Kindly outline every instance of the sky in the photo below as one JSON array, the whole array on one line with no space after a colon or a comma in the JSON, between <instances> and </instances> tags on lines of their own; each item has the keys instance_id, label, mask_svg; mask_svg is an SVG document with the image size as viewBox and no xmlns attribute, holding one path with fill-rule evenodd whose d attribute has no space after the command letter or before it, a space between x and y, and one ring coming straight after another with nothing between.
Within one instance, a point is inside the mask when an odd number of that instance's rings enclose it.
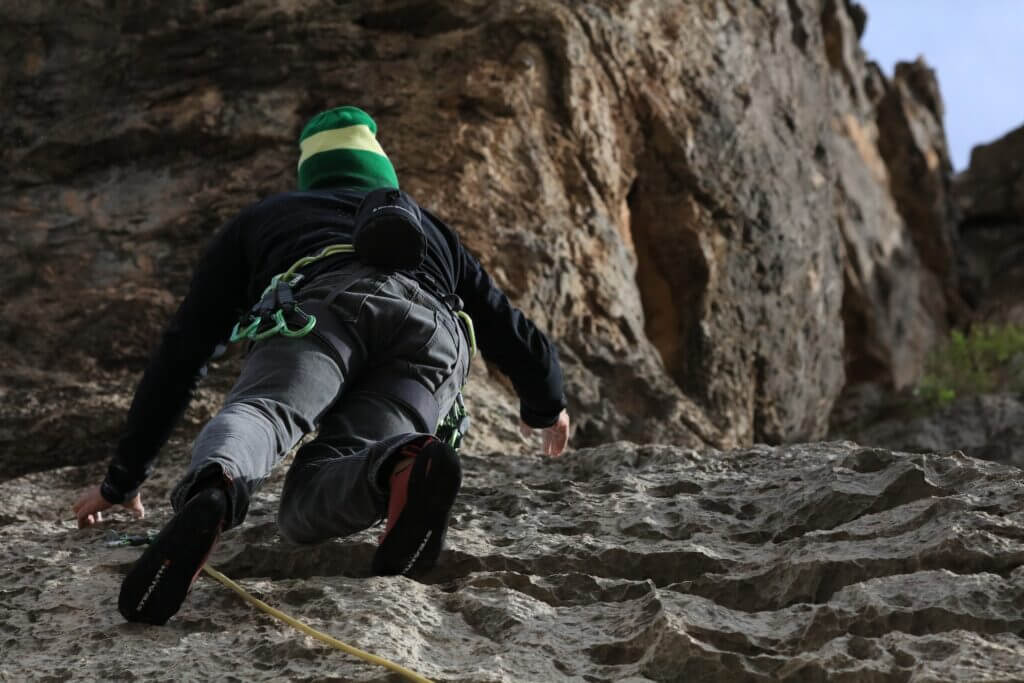
<instances>
[{"instance_id":1,"label":"sky","mask_svg":"<svg viewBox=\"0 0 1024 683\"><path fill-rule=\"evenodd\" d=\"M945 107L945 124L954 170L965 170L972 146L992 141L1024 123L1024 0L857 0L869 14L861 44L870 59L878 63L889 77L897 61L912 61L921 55L936 72Z\"/></svg>"}]
</instances>

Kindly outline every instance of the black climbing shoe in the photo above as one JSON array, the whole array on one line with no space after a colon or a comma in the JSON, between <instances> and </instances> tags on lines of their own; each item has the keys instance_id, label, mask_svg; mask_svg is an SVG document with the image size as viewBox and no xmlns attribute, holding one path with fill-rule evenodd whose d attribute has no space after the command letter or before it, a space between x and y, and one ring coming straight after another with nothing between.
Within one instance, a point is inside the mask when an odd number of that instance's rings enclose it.
<instances>
[{"instance_id":1,"label":"black climbing shoe","mask_svg":"<svg viewBox=\"0 0 1024 683\"><path fill-rule=\"evenodd\" d=\"M162 625L178 611L216 542L222 529L228 506L227 496L221 488L207 488L194 495L163 529L132 568L122 583L118 604L119 610L128 621Z\"/></svg>"},{"instance_id":2,"label":"black climbing shoe","mask_svg":"<svg viewBox=\"0 0 1024 683\"><path fill-rule=\"evenodd\" d=\"M416 575L427 571L435 565L443 547L451 509L461 484L461 466L455 451L440 441L430 439L414 456L412 465L393 475L390 480L389 508L387 526L373 560L372 571L378 575Z\"/></svg>"}]
</instances>

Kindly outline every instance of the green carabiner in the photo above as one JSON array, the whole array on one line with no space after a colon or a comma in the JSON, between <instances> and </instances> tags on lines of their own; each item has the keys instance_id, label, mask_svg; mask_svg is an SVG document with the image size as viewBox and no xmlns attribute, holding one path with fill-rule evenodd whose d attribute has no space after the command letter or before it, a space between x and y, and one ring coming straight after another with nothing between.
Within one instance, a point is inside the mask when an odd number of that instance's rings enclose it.
<instances>
[{"instance_id":1,"label":"green carabiner","mask_svg":"<svg viewBox=\"0 0 1024 683\"><path fill-rule=\"evenodd\" d=\"M282 328L286 328L286 325L283 319L283 313L279 310L273 316L276 324L272 327L260 333L252 333L249 338L253 341L260 341L268 338L280 332Z\"/></svg>"},{"instance_id":2,"label":"green carabiner","mask_svg":"<svg viewBox=\"0 0 1024 683\"><path fill-rule=\"evenodd\" d=\"M305 313L296 305L294 309L309 319L302 327L295 329L289 328L284 318L284 313L279 307L272 315L274 326L262 332L257 331L266 318L250 315L248 322L238 321L232 330L230 339L232 343L247 339L254 341L260 341L279 333L284 336L294 338L303 337L310 333L316 324L316 317ZM295 287L304 276L297 272L300 268L327 257L345 253L354 253L354 246L348 243L331 245L323 248L318 254L301 258L286 271L273 276L270 282L261 295L260 302L267 298L277 287L281 281L289 287ZM270 312L260 308L261 315Z\"/></svg>"},{"instance_id":3,"label":"green carabiner","mask_svg":"<svg viewBox=\"0 0 1024 683\"><path fill-rule=\"evenodd\" d=\"M460 310L455 313L465 324L469 339L471 354L471 358L475 358L478 351L474 325L472 319L465 311Z\"/></svg>"},{"instance_id":4,"label":"green carabiner","mask_svg":"<svg viewBox=\"0 0 1024 683\"><path fill-rule=\"evenodd\" d=\"M278 319L281 325L281 334L286 337L295 338L300 338L306 336L313 329L316 324L317 320L315 315L307 314L297 306L293 309L305 315L308 319L307 323L302 327L294 330L288 328L284 320L283 313L279 310L275 315L275 319Z\"/></svg>"},{"instance_id":5,"label":"green carabiner","mask_svg":"<svg viewBox=\"0 0 1024 683\"><path fill-rule=\"evenodd\" d=\"M260 320L251 316L250 317L251 323L243 329L240 329L241 322L235 324L230 337L230 342L234 343L250 337L258 328Z\"/></svg>"}]
</instances>

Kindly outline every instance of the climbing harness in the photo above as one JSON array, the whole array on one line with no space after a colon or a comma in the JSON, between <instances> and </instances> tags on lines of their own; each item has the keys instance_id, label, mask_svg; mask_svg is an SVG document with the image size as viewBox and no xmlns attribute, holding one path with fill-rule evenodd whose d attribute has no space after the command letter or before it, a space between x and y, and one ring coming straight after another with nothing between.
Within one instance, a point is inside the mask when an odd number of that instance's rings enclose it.
<instances>
[{"instance_id":1,"label":"climbing harness","mask_svg":"<svg viewBox=\"0 0 1024 683\"><path fill-rule=\"evenodd\" d=\"M311 333L317 323L317 315L304 311L295 300L294 289L303 279L300 269L330 256L355 253L355 247L351 244L344 243L326 246L319 253L300 258L284 272L274 276L258 301L243 320L236 323L229 338L232 343L247 340L253 342L267 339L277 334L291 338L301 338ZM434 435L457 451L469 429L470 421L462 394L463 384L447 414L439 421ZM478 351L474 325L470 316L462 309L463 303L458 296L453 294L442 297L441 302L462 322L469 341L471 359L475 357Z\"/></svg>"},{"instance_id":2,"label":"climbing harness","mask_svg":"<svg viewBox=\"0 0 1024 683\"><path fill-rule=\"evenodd\" d=\"M269 615L334 648L373 664L387 668L408 680L420 683L432 683L431 680L411 670L391 661L347 644L311 627L249 594L243 587L212 567L204 564L203 569L205 573L233 591L248 602ZM109 547L122 546L137 546L149 544L153 540L153 535L131 535L125 534L105 543Z\"/></svg>"},{"instance_id":3,"label":"climbing harness","mask_svg":"<svg viewBox=\"0 0 1024 683\"><path fill-rule=\"evenodd\" d=\"M264 340L279 334L291 338L301 338L312 332L317 323L317 315L304 311L296 300L294 290L304 277L299 270L308 265L337 254L357 254L361 262L377 267L415 269L422 263L426 253L426 242L421 225L422 217L420 208L411 197L394 188L382 188L367 193L359 206L354 220L353 243L340 243L324 247L319 253L301 258L284 272L274 276L246 317L235 325L230 336L231 342ZM435 435L454 449L458 449L469 428L470 422L462 394L463 384L449 411L435 426ZM463 323L470 345L471 358L477 354L476 335L471 317L463 309L463 303L457 295L450 294L441 298L442 303ZM423 392L409 388L416 395ZM421 414L437 414L430 410Z\"/></svg>"},{"instance_id":4,"label":"climbing harness","mask_svg":"<svg viewBox=\"0 0 1024 683\"><path fill-rule=\"evenodd\" d=\"M356 211L351 244L338 244L325 247L320 253L299 259L286 271L274 277L244 321L235 324L230 337L231 343L243 340L258 341L280 334L286 337L303 337L310 333L316 324L316 317L305 312L295 301L293 289L303 277L297 271L305 266L333 255L344 253L357 253L361 262L384 268L413 270L419 267L426 255L426 241L421 224L422 218L421 209L412 197L396 188L378 188L365 195Z\"/></svg>"},{"instance_id":5,"label":"climbing harness","mask_svg":"<svg viewBox=\"0 0 1024 683\"><path fill-rule=\"evenodd\" d=\"M317 320L315 315L307 314L297 303L294 296L294 288L304 277L296 271L305 266L333 255L345 253L354 253L354 247L350 244L328 245L317 254L300 258L287 271L274 276L244 321L235 324L229 340L233 343L244 340L259 341L280 334L285 337L300 338L310 333L316 324ZM299 322L293 327L289 327L289 320Z\"/></svg>"}]
</instances>

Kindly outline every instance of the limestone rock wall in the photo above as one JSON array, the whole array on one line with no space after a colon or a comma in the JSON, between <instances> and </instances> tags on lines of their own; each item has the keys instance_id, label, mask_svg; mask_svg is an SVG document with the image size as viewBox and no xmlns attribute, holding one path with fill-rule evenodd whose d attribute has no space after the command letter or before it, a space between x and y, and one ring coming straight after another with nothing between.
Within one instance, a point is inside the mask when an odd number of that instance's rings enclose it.
<instances>
[{"instance_id":1,"label":"limestone rock wall","mask_svg":"<svg viewBox=\"0 0 1024 683\"><path fill-rule=\"evenodd\" d=\"M2 223L3 362L11 424L40 430L39 458L64 442L38 426L52 407L25 408L46 384L71 388L62 413L86 424L76 443L99 450L115 433L121 409L107 398L127 395L159 329L186 288L190 269L208 235L244 204L294 185L295 135L308 115L338 103L357 103L373 113L405 188L449 220L517 302L557 339L565 363L578 446L619 438L719 445L817 438L847 377L906 384L933 336L947 324L947 249L922 250L924 223L943 236L945 158L937 99L922 67L888 82L867 63L856 41L865 17L854 3L823 0L760 2L478 2L463 0L403 2L75 3L50 2L3 4L3 40L13 47L2 78L3 139L0 216ZM480 402L514 408L503 384L480 377Z\"/></svg>"},{"instance_id":2,"label":"limestone rock wall","mask_svg":"<svg viewBox=\"0 0 1024 683\"><path fill-rule=\"evenodd\" d=\"M927 349L956 322L962 322L963 314L953 248L957 216L950 193L952 170L942 124L942 103L934 73L922 62L898 65L893 78L888 80L855 43L859 34L853 12L844 12L844 4L829 1L823 15L829 64L839 78L833 79L831 93L834 100L832 163L838 171L834 186L835 214L844 246L843 320L845 331L844 356L848 384L876 382L897 390L908 386L918 377Z\"/></svg>"}]
</instances>

